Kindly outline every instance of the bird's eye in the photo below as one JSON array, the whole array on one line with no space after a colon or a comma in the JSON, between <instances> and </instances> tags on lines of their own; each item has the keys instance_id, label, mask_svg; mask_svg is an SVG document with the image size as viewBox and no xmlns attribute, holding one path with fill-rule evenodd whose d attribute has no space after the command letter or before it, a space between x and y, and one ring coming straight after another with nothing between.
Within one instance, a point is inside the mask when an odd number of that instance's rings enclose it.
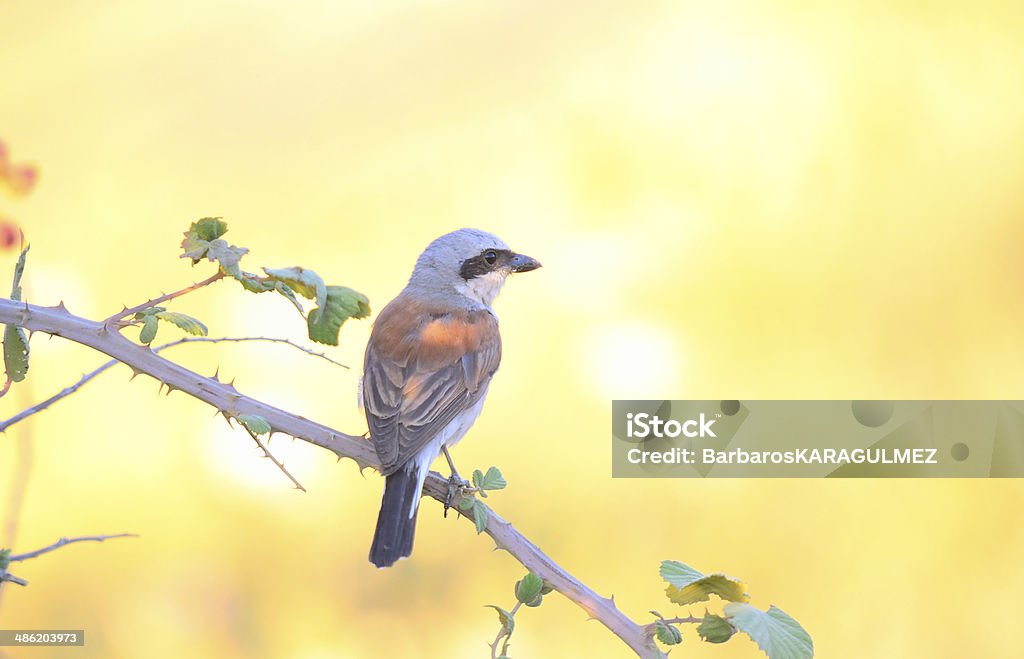
<instances>
[{"instance_id":1,"label":"bird's eye","mask_svg":"<svg viewBox=\"0 0 1024 659\"><path fill-rule=\"evenodd\" d=\"M497 260L497 253L493 250L489 250L482 255L486 263L493 266Z\"/></svg>"}]
</instances>

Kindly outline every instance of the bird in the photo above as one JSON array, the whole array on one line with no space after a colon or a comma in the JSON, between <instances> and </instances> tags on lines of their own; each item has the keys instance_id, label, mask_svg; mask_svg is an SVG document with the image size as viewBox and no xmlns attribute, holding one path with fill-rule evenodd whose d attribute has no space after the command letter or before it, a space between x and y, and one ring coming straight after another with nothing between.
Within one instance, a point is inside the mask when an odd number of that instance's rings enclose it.
<instances>
[{"instance_id":1,"label":"bird","mask_svg":"<svg viewBox=\"0 0 1024 659\"><path fill-rule=\"evenodd\" d=\"M451 470L450 489L468 485L459 477L448 450L466 434L481 413L490 383L502 360L499 324L492 305L509 275L540 269L538 260L512 251L499 237L478 229L464 228L445 234L431 242L418 258L405 289L381 310L373 325L365 353L360 398L385 485L368 560L380 569L411 555L421 491L432 462L443 452Z\"/></svg>"}]
</instances>

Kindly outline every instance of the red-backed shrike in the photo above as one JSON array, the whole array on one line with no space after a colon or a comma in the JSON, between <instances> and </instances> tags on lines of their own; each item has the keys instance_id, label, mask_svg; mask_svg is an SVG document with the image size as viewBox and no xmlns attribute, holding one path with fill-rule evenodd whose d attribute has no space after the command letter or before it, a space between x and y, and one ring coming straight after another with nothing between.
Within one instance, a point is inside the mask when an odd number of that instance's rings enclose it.
<instances>
[{"instance_id":1,"label":"red-backed shrike","mask_svg":"<svg viewBox=\"0 0 1024 659\"><path fill-rule=\"evenodd\" d=\"M365 355L361 397L371 436L386 482L369 559L375 566L386 567L411 554L421 490L431 465L444 450L455 479L459 479L446 450L462 438L479 416L490 382L500 363L501 349L498 321L491 306L509 274L539 269L541 263L530 257L512 252L503 241L488 232L463 228L435 239L419 257L406 288L381 311L373 327Z\"/></svg>"}]
</instances>

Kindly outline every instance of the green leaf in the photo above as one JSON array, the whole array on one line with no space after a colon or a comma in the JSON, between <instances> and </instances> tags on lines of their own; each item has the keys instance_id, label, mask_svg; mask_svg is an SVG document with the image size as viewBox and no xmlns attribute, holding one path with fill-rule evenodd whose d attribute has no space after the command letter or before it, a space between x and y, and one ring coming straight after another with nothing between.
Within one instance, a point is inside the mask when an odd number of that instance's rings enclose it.
<instances>
[{"instance_id":1,"label":"green leaf","mask_svg":"<svg viewBox=\"0 0 1024 659\"><path fill-rule=\"evenodd\" d=\"M473 514L475 524L478 535L486 530L488 521L488 509L483 503L478 500L474 499Z\"/></svg>"},{"instance_id":2,"label":"green leaf","mask_svg":"<svg viewBox=\"0 0 1024 659\"><path fill-rule=\"evenodd\" d=\"M252 433L256 435L261 435L268 434L271 430L271 426L262 416L254 414L242 414L235 417L242 425Z\"/></svg>"},{"instance_id":3,"label":"green leaf","mask_svg":"<svg viewBox=\"0 0 1024 659\"><path fill-rule=\"evenodd\" d=\"M27 335L23 328L13 325L6 325L4 329L3 344L4 363L7 377L13 382L20 382L25 379L29 366L29 347ZM26 246L21 252L15 267L12 285L11 299L20 301L22 296L21 281L24 272L27 253L30 247Z\"/></svg>"},{"instance_id":4,"label":"green leaf","mask_svg":"<svg viewBox=\"0 0 1024 659\"><path fill-rule=\"evenodd\" d=\"M364 295L346 287L336 286L327 286L326 304L322 307L311 310L307 318L309 338L314 341L330 345L338 345L338 334L343 323L349 318L363 318L369 315L370 311L368 299Z\"/></svg>"},{"instance_id":5,"label":"green leaf","mask_svg":"<svg viewBox=\"0 0 1024 659\"><path fill-rule=\"evenodd\" d=\"M656 635L658 640L667 645L676 645L682 642L682 638L680 630L676 627L659 619L656 623Z\"/></svg>"},{"instance_id":6,"label":"green leaf","mask_svg":"<svg viewBox=\"0 0 1024 659\"><path fill-rule=\"evenodd\" d=\"M6 570L9 566L10 562L10 558L12 551L11 549L0 549L0 570Z\"/></svg>"},{"instance_id":7,"label":"green leaf","mask_svg":"<svg viewBox=\"0 0 1024 659\"><path fill-rule=\"evenodd\" d=\"M517 600L528 606L537 606L541 603L542 597L541 593L544 583L542 579L531 572L522 579L516 582L515 589L515 595Z\"/></svg>"},{"instance_id":8,"label":"green leaf","mask_svg":"<svg viewBox=\"0 0 1024 659\"><path fill-rule=\"evenodd\" d=\"M149 345L155 339L158 328L158 318L154 315L145 315L144 318L145 318L142 329L140 331L139 339L142 344Z\"/></svg>"},{"instance_id":9,"label":"green leaf","mask_svg":"<svg viewBox=\"0 0 1024 659\"><path fill-rule=\"evenodd\" d=\"M263 268L270 279L283 282L300 295L309 299L313 299L318 307L324 307L327 301L327 288L321 277L313 271L297 266L287 268L277 269Z\"/></svg>"},{"instance_id":10,"label":"green leaf","mask_svg":"<svg viewBox=\"0 0 1024 659\"><path fill-rule=\"evenodd\" d=\"M511 635L515 627L515 623L513 615L511 613L504 609L495 605L485 605L485 608L493 608L498 613L499 621L502 626L501 635L506 637Z\"/></svg>"},{"instance_id":11,"label":"green leaf","mask_svg":"<svg viewBox=\"0 0 1024 659\"><path fill-rule=\"evenodd\" d=\"M182 258L190 258L194 265L204 258L218 263L222 271L237 279L242 280L242 273L239 267L239 262L242 256L248 252L247 248L230 245L220 237L227 231L227 224L218 218L204 218L191 225L189 230L184 233L185 237L181 244L183 251Z\"/></svg>"},{"instance_id":12,"label":"green leaf","mask_svg":"<svg viewBox=\"0 0 1024 659\"><path fill-rule=\"evenodd\" d=\"M284 282L273 279L270 277L260 277L251 273L246 272L239 270L239 276L236 278L245 290L255 293L262 293L270 291L276 291L292 303L298 312L305 318L305 311L296 297L294 290Z\"/></svg>"},{"instance_id":13,"label":"green leaf","mask_svg":"<svg viewBox=\"0 0 1024 659\"><path fill-rule=\"evenodd\" d=\"M475 498L468 496L464 496L458 501L457 507L461 510L468 511L475 506Z\"/></svg>"},{"instance_id":14,"label":"green leaf","mask_svg":"<svg viewBox=\"0 0 1024 659\"><path fill-rule=\"evenodd\" d=\"M227 232L228 224L218 217L203 218L191 225L190 230L197 237L202 240L211 241L218 239Z\"/></svg>"},{"instance_id":15,"label":"green leaf","mask_svg":"<svg viewBox=\"0 0 1024 659\"><path fill-rule=\"evenodd\" d=\"M247 248L230 245L222 239L218 239L211 242L206 256L209 260L218 262L222 271L236 279L241 279L242 275L239 264L242 257L249 251Z\"/></svg>"},{"instance_id":16,"label":"green leaf","mask_svg":"<svg viewBox=\"0 0 1024 659\"><path fill-rule=\"evenodd\" d=\"M704 641L715 644L723 643L727 641L732 637L736 630L726 619L720 616L706 612L703 620L697 629L698 633Z\"/></svg>"},{"instance_id":17,"label":"green leaf","mask_svg":"<svg viewBox=\"0 0 1024 659\"><path fill-rule=\"evenodd\" d=\"M12 290L10 299L20 301L22 292L21 285L21 280L24 272L26 261L26 256L31 246L26 246L21 252L16 263L12 284Z\"/></svg>"},{"instance_id":18,"label":"green leaf","mask_svg":"<svg viewBox=\"0 0 1024 659\"><path fill-rule=\"evenodd\" d=\"M200 336L206 336L208 332L207 327L197 319L191 316L181 313L161 310L154 314L155 317L175 325L186 332L193 335Z\"/></svg>"},{"instance_id":19,"label":"green leaf","mask_svg":"<svg viewBox=\"0 0 1024 659\"><path fill-rule=\"evenodd\" d=\"M733 602L725 606L725 613L735 627L749 636L765 653L771 659L808 659L814 656L813 641L800 624L780 609L772 605L766 613L744 602Z\"/></svg>"},{"instance_id":20,"label":"green leaf","mask_svg":"<svg viewBox=\"0 0 1024 659\"><path fill-rule=\"evenodd\" d=\"M683 587L703 577L702 573L680 562L676 561L664 560L661 564L659 571L661 578L673 585L679 587Z\"/></svg>"},{"instance_id":21,"label":"green leaf","mask_svg":"<svg viewBox=\"0 0 1024 659\"><path fill-rule=\"evenodd\" d=\"M3 347L4 361L7 377L13 382L21 382L26 378L29 365L29 346L27 336L23 328L12 325L6 325L4 331Z\"/></svg>"},{"instance_id":22,"label":"green leaf","mask_svg":"<svg viewBox=\"0 0 1024 659\"><path fill-rule=\"evenodd\" d=\"M663 561L659 572L662 578L671 584L665 590L670 601L683 606L710 599L712 593L723 599L736 602L745 602L748 598L745 584L739 580L720 573L706 575L678 561Z\"/></svg>"},{"instance_id":23,"label":"green leaf","mask_svg":"<svg viewBox=\"0 0 1024 659\"><path fill-rule=\"evenodd\" d=\"M158 312L165 311L167 308L160 306L152 306L144 309L134 314L134 320L144 320L150 316L155 316Z\"/></svg>"},{"instance_id":24,"label":"green leaf","mask_svg":"<svg viewBox=\"0 0 1024 659\"><path fill-rule=\"evenodd\" d=\"M256 293L260 293L274 290L276 283L266 278L259 277L251 273L242 271L238 280L245 290Z\"/></svg>"},{"instance_id":25,"label":"green leaf","mask_svg":"<svg viewBox=\"0 0 1024 659\"><path fill-rule=\"evenodd\" d=\"M219 218L204 218L191 224L189 230L184 233L185 238L181 244L183 251L182 258L191 258L194 264L206 256L211 241L218 239L227 231L227 224Z\"/></svg>"},{"instance_id":26,"label":"green leaf","mask_svg":"<svg viewBox=\"0 0 1024 659\"><path fill-rule=\"evenodd\" d=\"M479 469L474 471L472 477L474 486L481 490L497 490L504 489L508 484L497 467L491 466L484 475Z\"/></svg>"}]
</instances>

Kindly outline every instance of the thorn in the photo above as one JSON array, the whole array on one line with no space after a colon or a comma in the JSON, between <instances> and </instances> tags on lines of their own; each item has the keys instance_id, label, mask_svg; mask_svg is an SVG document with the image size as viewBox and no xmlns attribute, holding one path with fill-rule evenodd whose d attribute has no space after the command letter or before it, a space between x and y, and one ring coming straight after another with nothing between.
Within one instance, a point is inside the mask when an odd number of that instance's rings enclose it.
<instances>
[{"instance_id":1,"label":"thorn","mask_svg":"<svg viewBox=\"0 0 1024 659\"><path fill-rule=\"evenodd\" d=\"M130 367L132 371L132 374L129 381L133 381L136 377L142 373L143 371L134 367Z\"/></svg>"},{"instance_id":2,"label":"thorn","mask_svg":"<svg viewBox=\"0 0 1024 659\"><path fill-rule=\"evenodd\" d=\"M219 382L220 382L219 377L219 365L218 365L214 373L211 377L214 381Z\"/></svg>"}]
</instances>

